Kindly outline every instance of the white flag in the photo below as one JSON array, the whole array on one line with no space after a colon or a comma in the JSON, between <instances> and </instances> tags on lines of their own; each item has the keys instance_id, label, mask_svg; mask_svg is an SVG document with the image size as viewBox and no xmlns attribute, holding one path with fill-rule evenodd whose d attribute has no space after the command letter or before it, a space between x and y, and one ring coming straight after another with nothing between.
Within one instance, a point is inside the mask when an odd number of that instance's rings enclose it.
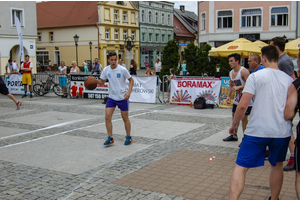
<instances>
[{"instance_id":1,"label":"white flag","mask_svg":"<svg viewBox=\"0 0 300 200\"><path fill-rule=\"evenodd\" d=\"M19 60L18 58L19 62L18 63L21 68L20 63L22 61L24 61L23 50L23 42L21 28L20 22L17 16L15 16L15 23L18 34L19 40Z\"/></svg>"}]
</instances>

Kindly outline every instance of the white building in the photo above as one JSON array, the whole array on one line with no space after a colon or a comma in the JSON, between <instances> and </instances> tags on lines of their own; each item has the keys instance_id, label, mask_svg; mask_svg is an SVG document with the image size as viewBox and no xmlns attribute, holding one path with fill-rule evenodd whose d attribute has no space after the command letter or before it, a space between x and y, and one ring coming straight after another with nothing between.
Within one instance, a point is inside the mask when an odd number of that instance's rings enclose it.
<instances>
[{"instance_id":1,"label":"white building","mask_svg":"<svg viewBox=\"0 0 300 200\"><path fill-rule=\"evenodd\" d=\"M36 45L37 31L36 8L36 1L0 1L0 11L1 15L0 20L0 73L2 76L5 72L5 67L9 59L16 60L18 63L19 51L19 39L17 30L15 24L14 16L18 17L20 21L23 39L23 51L25 56L26 54L30 56L30 60L36 67ZM34 66L34 71L35 73L36 68Z\"/></svg>"}]
</instances>

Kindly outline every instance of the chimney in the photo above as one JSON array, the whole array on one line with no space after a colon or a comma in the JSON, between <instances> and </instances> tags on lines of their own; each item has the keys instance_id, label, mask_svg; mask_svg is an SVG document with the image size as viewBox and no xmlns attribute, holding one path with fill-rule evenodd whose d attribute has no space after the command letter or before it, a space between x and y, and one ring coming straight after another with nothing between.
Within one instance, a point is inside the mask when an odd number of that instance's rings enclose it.
<instances>
[{"instance_id":1,"label":"chimney","mask_svg":"<svg viewBox=\"0 0 300 200\"><path fill-rule=\"evenodd\" d=\"M180 10L183 12L185 12L185 6L184 5L180 5Z\"/></svg>"}]
</instances>

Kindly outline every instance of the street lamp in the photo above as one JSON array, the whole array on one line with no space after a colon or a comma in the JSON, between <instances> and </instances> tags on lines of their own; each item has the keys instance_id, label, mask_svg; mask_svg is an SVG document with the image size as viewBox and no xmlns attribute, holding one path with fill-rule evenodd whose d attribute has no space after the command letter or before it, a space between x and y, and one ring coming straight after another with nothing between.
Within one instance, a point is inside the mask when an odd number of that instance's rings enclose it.
<instances>
[{"instance_id":1,"label":"street lamp","mask_svg":"<svg viewBox=\"0 0 300 200\"><path fill-rule=\"evenodd\" d=\"M89 44L90 50L90 61L91 61L90 65L92 65L92 42L90 40Z\"/></svg>"},{"instance_id":2,"label":"street lamp","mask_svg":"<svg viewBox=\"0 0 300 200\"><path fill-rule=\"evenodd\" d=\"M77 33L74 37L75 44L76 48L76 62L78 66L78 42L79 36L77 36Z\"/></svg>"},{"instance_id":3,"label":"street lamp","mask_svg":"<svg viewBox=\"0 0 300 200\"><path fill-rule=\"evenodd\" d=\"M126 38L124 42L125 42L125 47L129 52L132 48L133 46L134 48L134 42L130 36L126 37Z\"/></svg>"}]
</instances>

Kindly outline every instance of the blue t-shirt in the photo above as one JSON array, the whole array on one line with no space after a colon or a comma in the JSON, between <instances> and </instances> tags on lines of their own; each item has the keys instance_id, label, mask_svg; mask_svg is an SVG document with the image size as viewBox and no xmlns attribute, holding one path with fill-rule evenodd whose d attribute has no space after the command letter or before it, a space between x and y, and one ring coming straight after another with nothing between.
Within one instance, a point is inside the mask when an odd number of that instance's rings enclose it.
<instances>
[{"instance_id":1,"label":"blue t-shirt","mask_svg":"<svg viewBox=\"0 0 300 200\"><path fill-rule=\"evenodd\" d=\"M264 68L263 65L260 65L260 66L256 71L252 70L251 73L253 73L260 70Z\"/></svg>"},{"instance_id":2,"label":"blue t-shirt","mask_svg":"<svg viewBox=\"0 0 300 200\"><path fill-rule=\"evenodd\" d=\"M186 68L186 64L182 64L182 71L187 71Z\"/></svg>"}]
</instances>

